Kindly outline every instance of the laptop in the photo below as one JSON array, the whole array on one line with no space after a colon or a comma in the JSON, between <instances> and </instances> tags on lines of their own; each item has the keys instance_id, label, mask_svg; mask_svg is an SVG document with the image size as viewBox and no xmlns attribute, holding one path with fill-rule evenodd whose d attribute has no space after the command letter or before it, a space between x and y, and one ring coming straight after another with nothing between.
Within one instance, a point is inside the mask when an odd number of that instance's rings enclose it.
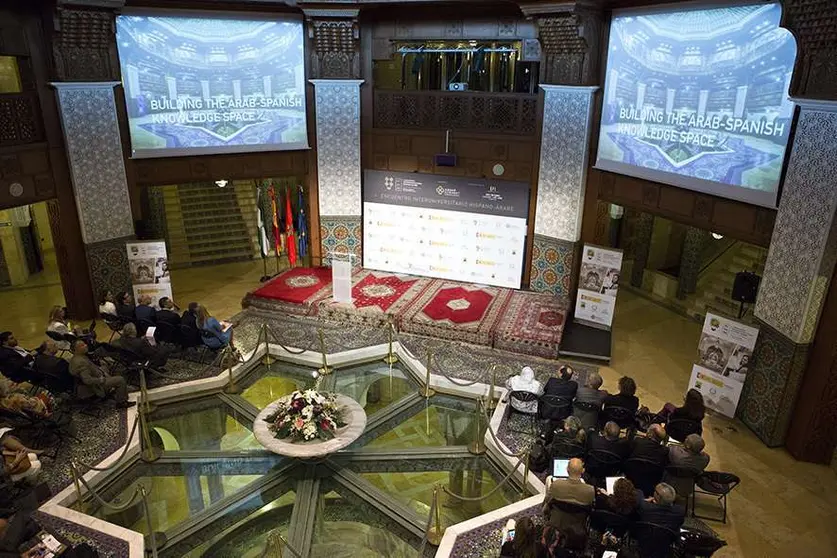
<instances>
[{"instance_id":1,"label":"laptop","mask_svg":"<svg viewBox=\"0 0 837 558\"><path fill-rule=\"evenodd\" d=\"M563 459L555 458L553 461L553 471L552 476L555 478L568 478L568 470L569 459Z\"/></svg>"}]
</instances>

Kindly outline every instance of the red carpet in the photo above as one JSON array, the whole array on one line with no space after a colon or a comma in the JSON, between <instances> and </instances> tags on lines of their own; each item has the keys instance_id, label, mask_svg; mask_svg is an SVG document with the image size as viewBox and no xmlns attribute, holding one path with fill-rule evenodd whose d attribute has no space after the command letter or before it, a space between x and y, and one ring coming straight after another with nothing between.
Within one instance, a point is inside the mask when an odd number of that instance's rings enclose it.
<instances>
[{"instance_id":1,"label":"red carpet","mask_svg":"<svg viewBox=\"0 0 837 558\"><path fill-rule=\"evenodd\" d=\"M318 267L310 268L298 267L283 272L257 289L248 294L242 302L242 307L253 306L263 309L280 311L298 315L308 315L316 312L316 302L331 294L331 269L326 267Z\"/></svg>"},{"instance_id":2,"label":"red carpet","mask_svg":"<svg viewBox=\"0 0 837 558\"><path fill-rule=\"evenodd\" d=\"M494 342L496 348L518 353L529 354L551 358L557 358L559 345L561 340L568 308L568 300L548 294L518 291L513 294L507 310L501 318L496 331Z\"/></svg>"}]
</instances>

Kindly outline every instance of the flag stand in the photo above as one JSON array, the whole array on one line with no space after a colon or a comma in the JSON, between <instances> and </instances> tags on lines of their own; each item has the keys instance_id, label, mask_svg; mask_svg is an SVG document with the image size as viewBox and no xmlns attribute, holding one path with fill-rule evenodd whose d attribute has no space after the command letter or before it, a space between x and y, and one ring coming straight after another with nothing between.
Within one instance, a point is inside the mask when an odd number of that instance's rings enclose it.
<instances>
[{"instance_id":1,"label":"flag stand","mask_svg":"<svg viewBox=\"0 0 837 558\"><path fill-rule=\"evenodd\" d=\"M267 281L273 277L274 276L272 276L268 274L267 265L267 260L266 255L262 254L263 267L264 275L260 278L260 282L263 283Z\"/></svg>"}]
</instances>

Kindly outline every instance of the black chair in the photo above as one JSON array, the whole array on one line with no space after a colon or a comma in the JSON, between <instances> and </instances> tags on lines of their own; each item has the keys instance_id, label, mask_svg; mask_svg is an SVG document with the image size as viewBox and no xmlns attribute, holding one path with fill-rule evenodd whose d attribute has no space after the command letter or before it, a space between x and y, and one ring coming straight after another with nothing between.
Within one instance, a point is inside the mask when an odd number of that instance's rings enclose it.
<instances>
[{"instance_id":1,"label":"black chair","mask_svg":"<svg viewBox=\"0 0 837 558\"><path fill-rule=\"evenodd\" d=\"M538 417L543 420L549 420L551 424L556 424L562 421L566 418L571 415L572 409L572 401L568 399L558 396L545 394L540 397L538 409Z\"/></svg>"},{"instance_id":2,"label":"black chair","mask_svg":"<svg viewBox=\"0 0 837 558\"><path fill-rule=\"evenodd\" d=\"M183 348L190 348L202 345L201 335L198 329L184 324L179 325L180 337L180 343Z\"/></svg>"},{"instance_id":3,"label":"black chair","mask_svg":"<svg viewBox=\"0 0 837 558\"><path fill-rule=\"evenodd\" d=\"M160 343L179 344L180 340L180 329L169 323L160 321L162 322L157 323L155 334L155 340Z\"/></svg>"},{"instance_id":4,"label":"black chair","mask_svg":"<svg viewBox=\"0 0 837 558\"><path fill-rule=\"evenodd\" d=\"M622 428L632 430L636 430L636 422L635 413L629 409L623 407L613 406L605 406L599 414L599 421L600 425L604 425L605 423L610 421L614 422Z\"/></svg>"},{"instance_id":5,"label":"black chair","mask_svg":"<svg viewBox=\"0 0 837 558\"><path fill-rule=\"evenodd\" d=\"M583 528L586 531L589 526L589 518L592 511L592 506L582 505L574 502L559 500L550 500L549 505L550 517L554 508L565 514L577 517Z\"/></svg>"},{"instance_id":6,"label":"black chair","mask_svg":"<svg viewBox=\"0 0 837 558\"><path fill-rule=\"evenodd\" d=\"M594 508L590 515L590 528L600 532L609 531L618 538L622 538L627 533L628 529L631 524L631 520L629 516L618 514L610 510Z\"/></svg>"},{"instance_id":7,"label":"black chair","mask_svg":"<svg viewBox=\"0 0 837 558\"><path fill-rule=\"evenodd\" d=\"M601 410L601 404L597 404L589 402L583 402L575 401L573 404L573 416L578 417L585 429L595 428L598 422L598 416Z\"/></svg>"},{"instance_id":8,"label":"black chair","mask_svg":"<svg viewBox=\"0 0 837 558\"><path fill-rule=\"evenodd\" d=\"M683 503L688 514L689 506L689 501L693 497L695 485L695 480L700 473L691 468L668 465L665 470L663 481L672 486L676 490L678 503Z\"/></svg>"},{"instance_id":9,"label":"black chair","mask_svg":"<svg viewBox=\"0 0 837 558\"><path fill-rule=\"evenodd\" d=\"M108 342L109 343L112 341L114 336L117 334L121 334L121 329L127 322L118 316L109 314L102 313L100 316L107 326L111 331L110 339L109 337Z\"/></svg>"},{"instance_id":10,"label":"black chair","mask_svg":"<svg viewBox=\"0 0 837 558\"><path fill-rule=\"evenodd\" d=\"M636 542L638 546L641 558L669 558L672 552L672 547L679 539L679 533L665 526L644 522L636 522L631 525L629 529L630 538Z\"/></svg>"},{"instance_id":11,"label":"black chair","mask_svg":"<svg viewBox=\"0 0 837 558\"><path fill-rule=\"evenodd\" d=\"M537 424L536 420L538 396L535 393L527 391L519 391L515 390L510 392L508 396L509 400L509 410L508 423L510 431L531 436L537 436ZM523 403L535 403L535 413L526 413L515 408L514 402ZM522 421L525 428L512 427L512 424L516 425ZM524 420L523 416L529 421Z\"/></svg>"},{"instance_id":12,"label":"black chair","mask_svg":"<svg viewBox=\"0 0 837 558\"><path fill-rule=\"evenodd\" d=\"M589 450L585 462L585 468L586 474L594 486L600 487L604 487L606 477L611 477L618 476L621 468L622 461L622 457L615 453L605 450Z\"/></svg>"},{"instance_id":13,"label":"black chair","mask_svg":"<svg viewBox=\"0 0 837 558\"><path fill-rule=\"evenodd\" d=\"M58 344L58 355L60 356L64 354L70 352L64 348L65 339L63 334L53 331L46 331L47 336Z\"/></svg>"},{"instance_id":14,"label":"black chair","mask_svg":"<svg viewBox=\"0 0 837 558\"><path fill-rule=\"evenodd\" d=\"M680 539L678 545L681 554L690 557L710 558L717 550L727 545L726 542L710 534L688 529L682 529L680 533Z\"/></svg>"},{"instance_id":15,"label":"black chair","mask_svg":"<svg viewBox=\"0 0 837 558\"><path fill-rule=\"evenodd\" d=\"M537 410L533 413L527 413L516 409L512 403L513 402L524 403L522 404L537 402L538 398L537 394L529 391L514 390L509 393L510 412L525 414L536 414Z\"/></svg>"},{"instance_id":16,"label":"black chair","mask_svg":"<svg viewBox=\"0 0 837 558\"><path fill-rule=\"evenodd\" d=\"M726 522L727 512L727 495L741 482L739 477L731 473L712 471L702 473L698 476L695 482L696 486L694 492L694 496L692 516L703 519ZM707 494L717 497L723 509L723 516L720 520L716 518L705 516L700 516L695 513L696 500L698 494Z\"/></svg>"},{"instance_id":17,"label":"black chair","mask_svg":"<svg viewBox=\"0 0 837 558\"><path fill-rule=\"evenodd\" d=\"M642 458L628 458L624 463L622 468L625 475L634 485L637 489L641 490L646 497L650 497L654 493L654 489L661 480L664 470L664 466L657 462Z\"/></svg>"},{"instance_id":18,"label":"black chair","mask_svg":"<svg viewBox=\"0 0 837 558\"><path fill-rule=\"evenodd\" d=\"M140 337L144 336L149 327L156 327L156 325L153 321L146 319L140 319L136 321L137 333Z\"/></svg>"},{"instance_id":19,"label":"black chair","mask_svg":"<svg viewBox=\"0 0 837 558\"><path fill-rule=\"evenodd\" d=\"M669 420L665 427L668 436L679 442L684 442L687 436L691 434L700 434L702 431L702 426L700 422L687 419L675 419L673 420Z\"/></svg>"},{"instance_id":20,"label":"black chair","mask_svg":"<svg viewBox=\"0 0 837 558\"><path fill-rule=\"evenodd\" d=\"M553 458L569 459L576 458L584 458L586 449L584 445L575 441L565 439L559 436L560 437L555 437L550 445L550 453Z\"/></svg>"}]
</instances>

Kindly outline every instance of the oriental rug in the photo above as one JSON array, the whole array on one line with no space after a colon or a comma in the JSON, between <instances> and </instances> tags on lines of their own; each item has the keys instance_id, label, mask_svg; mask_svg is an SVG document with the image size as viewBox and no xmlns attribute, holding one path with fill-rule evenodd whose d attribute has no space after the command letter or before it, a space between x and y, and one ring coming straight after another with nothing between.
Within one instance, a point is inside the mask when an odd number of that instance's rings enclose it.
<instances>
[{"instance_id":1,"label":"oriental rug","mask_svg":"<svg viewBox=\"0 0 837 558\"><path fill-rule=\"evenodd\" d=\"M247 294L242 302L243 307L253 306L262 309L280 311L295 315L311 315L316 313L318 301L328 296L331 291L331 269L324 267L297 267L283 272L257 289Z\"/></svg>"},{"instance_id":2,"label":"oriental rug","mask_svg":"<svg viewBox=\"0 0 837 558\"><path fill-rule=\"evenodd\" d=\"M569 304L567 299L544 293L538 293L515 291L506 310L500 318L494 339L495 348L518 353L541 356L547 358L557 358L558 350L562 337Z\"/></svg>"}]
</instances>

